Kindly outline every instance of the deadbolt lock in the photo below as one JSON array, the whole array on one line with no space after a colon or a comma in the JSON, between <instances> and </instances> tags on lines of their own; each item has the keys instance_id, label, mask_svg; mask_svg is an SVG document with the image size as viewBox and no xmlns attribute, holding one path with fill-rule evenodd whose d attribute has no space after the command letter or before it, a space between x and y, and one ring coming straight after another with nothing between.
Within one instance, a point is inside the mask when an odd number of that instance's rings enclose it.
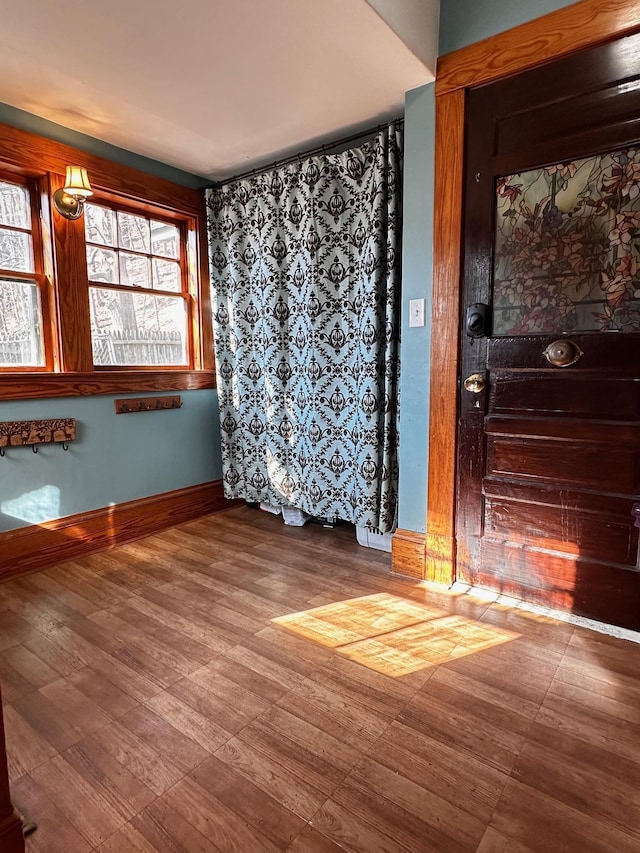
<instances>
[{"instance_id":1,"label":"deadbolt lock","mask_svg":"<svg viewBox=\"0 0 640 853\"><path fill-rule=\"evenodd\" d=\"M464 389L475 394L482 392L485 388L486 382L484 375L480 373L473 373L464 380Z\"/></svg>"}]
</instances>

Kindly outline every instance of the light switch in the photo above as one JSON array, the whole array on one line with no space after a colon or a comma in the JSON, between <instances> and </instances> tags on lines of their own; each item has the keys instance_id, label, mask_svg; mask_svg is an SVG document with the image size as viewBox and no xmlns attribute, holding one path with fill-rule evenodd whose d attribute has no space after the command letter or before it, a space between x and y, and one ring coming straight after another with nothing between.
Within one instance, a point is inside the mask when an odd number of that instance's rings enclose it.
<instances>
[{"instance_id":1,"label":"light switch","mask_svg":"<svg viewBox=\"0 0 640 853\"><path fill-rule=\"evenodd\" d=\"M425 301L424 297L419 299L413 299L409 301L409 327L423 327L425 324Z\"/></svg>"}]
</instances>

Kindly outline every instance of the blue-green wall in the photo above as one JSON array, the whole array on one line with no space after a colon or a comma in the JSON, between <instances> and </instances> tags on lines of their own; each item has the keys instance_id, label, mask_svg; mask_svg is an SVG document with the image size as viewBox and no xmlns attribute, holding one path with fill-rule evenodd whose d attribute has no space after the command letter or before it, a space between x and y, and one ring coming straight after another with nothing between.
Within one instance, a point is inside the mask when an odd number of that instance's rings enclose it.
<instances>
[{"instance_id":1,"label":"blue-green wall","mask_svg":"<svg viewBox=\"0 0 640 853\"><path fill-rule=\"evenodd\" d=\"M433 175L435 111L434 84L407 92L405 107L403 234L402 315L400 417L400 443L399 528L422 532L425 528L428 438L429 420L429 386L431 326L431 286L433 214ZM425 326L409 328L409 299L425 298Z\"/></svg>"},{"instance_id":2,"label":"blue-green wall","mask_svg":"<svg viewBox=\"0 0 640 853\"><path fill-rule=\"evenodd\" d=\"M181 392L183 408L176 410L115 416L112 396L78 397L20 401L0 401L0 421L64 417L76 417L78 424L78 438L65 453L59 445L40 447L37 455L29 448L10 448L0 460L0 531L157 494L220 478L221 464L217 394L215 390ZM9 106L0 104L0 122L24 129L105 158L190 187L202 187L206 180L72 131Z\"/></svg>"},{"instance_id":3,"label":"blue-green wall","mask_svg":"<svg viewBox=\"0 0 640 853\"><path fill-rule=\"evenodd\" d=\"M71 130L60 125L7 104L0 103L0 124L6 124L76 148L86 152L179 184L196 189L211 184L210 180L167 165L107 143L90 136Z\"/></svg>"},{"instance_id":4,"label":"blue-green wall","mask_svg":"<svg viewBox=\"0 0 640 853\"><path fill-rule=\"evenodd\" d=\"M439 54L444 54L476 42L571 4L574 0L496 0L441 0L439 39Z\"/></svg>"},{"instance_id":5,"label":"blue-green wall","mask_svg":"<svg viewBox=\"0 0 640 853\"><path fill-rule=\"evenodd\" d=\"M400 485L399 527L423 533L426 527L428 457L428 429L430 382L439 379L429 375L430 336L439 332L429 324L432 282L433 185L435 124L434 85L430 84L407 93L405 103L405 149L402 324L401 364ZM459 48L571 4L560 0L441 0L439 40L441 54ZM423 297L427 300L427 327L408 328L408 304L410 299Z\"/></svg>"},{"instance_id":6,"label":"blue-green wall","mask_svg":"<svg viewBox=\"0 0 640 853\"><path fill-rule=\"evenodd\" d=\"M0 460L0 531L157 494L216 479L221 476L217 397L215 391L201 390L181 393L183 405L182 409L119 415L114 414L114 396L73 397L0 403L0 421L71 417L77 418L77 441L69 443L69 450L64 452L61 445L40 446L36 455L29 447L10 448Z\"/></svg>"}]
</instances>

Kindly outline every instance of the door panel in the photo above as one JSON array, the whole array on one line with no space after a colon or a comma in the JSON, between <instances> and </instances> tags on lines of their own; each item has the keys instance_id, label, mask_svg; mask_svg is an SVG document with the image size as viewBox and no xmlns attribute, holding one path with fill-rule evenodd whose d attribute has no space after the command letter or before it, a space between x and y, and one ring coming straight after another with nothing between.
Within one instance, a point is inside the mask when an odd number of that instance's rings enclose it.
<instances>
[{"instance_id":1,"label":"door panel","mask_svg":"<svg viewBox=\"0 0 640 853\"><path fill-rule=\"evenodd\" d=\"M580 557L603 561L612 561L634 567L638 549L633 547L630 524L606 519L595 513L581 513L575 510L567 511L566 505L547 502L536 505L531 494L523 502L488 496L485 491L486 503L486 518L485 536L499 540L507 537L517 543L534 546L543 541L548 549L565 551L569 540L579 543Z\"/></svg>"},{"instance_id":2,"label":"door panel","mask_svg":"<svg viewBox=\"0 0 640 853\"><path fill-rule=\"evenodd\" d=\"M594 420L610 420L612 411L616 413L616 417L625 421L640 421L640 383L632 379L592 377L574 370L569 374L543 374L538 371L517 372L493 369L489 403L492 413L518 414L534 411L540 414L553 413L570 417L587 417ZM558 423L557 428L570 430L574 428Z\"/></svg>"},{"instance_id":3,"label":"door panel","mask_svg":"<svg viewBox=\"0 0 640 853\"><path fill-rule=\"evenodd\" d=\"M461 579L621 625L640 628L640 580L637 531L630 512L634 501L640 499L640 121L640 36L633 36L469 93L466 150L464 273L464 304L486 303L493 318L492 337L471 338L461 329L461 380L478 372L486 382L461 384L457 503L458 575ZM575 361L560 368L544 353L556 341L575 346Z\"/></svg>"},{"instance_id":4,"label":"door panel","mask_svg":"<svg viewBox=\"0 0 640 853\"><path fill-rule=\"evenodd\" d=\"M555 441L546 437L541 440L530 436L523 438L497 438L493 436L488 441L486 476L501 476L516 480L527 479L573 486L592 487L596 482L599 490L610 492L634 493L638 488L638 460L639 452L632 448L609 448L600 443L564 442Z\"/></svg>"},{"instance_id":5,"label":"door panel","mask_svg":"<svg viewBox=\"0 0 640 853\"><path fill-rule=\"evenodd\" d=\"M480 567L473 577L476 584L537 603L572 612L602 621L629 627L637 626L637 573L623 571L614 571L610 564L570 557L559 553L520 545L504 539L494 540L488 538L482 541ZM491 569L497 566L501 567L498 572Z\"/></svg>"}]
</instances>

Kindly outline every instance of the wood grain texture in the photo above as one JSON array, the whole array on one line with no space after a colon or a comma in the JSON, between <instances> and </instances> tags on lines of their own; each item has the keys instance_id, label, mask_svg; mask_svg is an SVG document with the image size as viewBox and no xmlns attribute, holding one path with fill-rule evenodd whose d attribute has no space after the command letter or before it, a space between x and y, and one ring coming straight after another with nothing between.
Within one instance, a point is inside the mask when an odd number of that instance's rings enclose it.
<instances>
[{"instance_id":1,"label":"wood grain texture","mask_svg":"<svg viewBox=\"0 0 640 853\"><path fill-rule=\"evenodd\" d=\"M640 3L636 0L581 0L568 6L504 32L440 57L438 61L436 84L436 95L487 83L581 50L638 31L640 27Z\"/></svg>"},{"instance_id":2,"label":"wood grain texture","mask_svg":"<svg viewBox=\"0 0 640 853\"><path fill-rule=\"evenodd\" d=\"M164 396L160 397L131 398L117 399L114 402L115 413L120 414L135 413L152 411L178 409L182 407L182 401L180 396Z\"/></svg>"},{"instance_id":3,"label":"wood grain texture","mask_svg":"<svg viewBox=\"0 0 640 853\"><path fill-rule=\"evenodd\" d=\"M454 528L457 398L459 303L461 265L460 246L462 227L462 198L464 151L464 93L460 91L436 99L435 197L437 201L434 228L434 255L431 365L428 506L427 517L427 556L426 579L452 583L455 567Z\"/></svg>"},{"instance_id":4,"label":"wood grain texture","mask_svg":"<svg viewBox=\"0 0 640 853\"><path fill-rule=\"evenodd\" d=\"M0 422L0 447L9 447L48 443L73 441L76 437L76 420L72 418L60 418L58 419L43 419L28 421Z\"/></svg>"},{"instance_id":5,"label":"wood grain texture","mask_svg":"<svg viewBox=\"0 0 640 853\"><path fill-rule=\"evenodd\" d=\"M425 551L425 544L426 538L424 534L409 530L397 529L392 537L392 571L398 574L410 576L422 579L425 577L426 556Z\"/></svg>"},{"instance_id":6,"label":"wood grain texture","mask_svg":"<svg viewBox=\"0 0 640 853\"><path fill-rule=\"evenodd\" d=\"M34 574L0 583L0 677L3 681L9 772L14 800L38 821L38 830L25 841L29 853L193 853L374 853L544 853L566 850L637 852L640 842L637 789L640 782L640 646L564 624L387 574L388 555L359 547L352 526L287 528L278 517L242 506Z\"/></svg>"},{"instance_id":7,"label":"wood grain texture","mask_svg":"<svg viewBox=\"0 0 640 853\"><path fill-rule=\"evenodd\" d=\"M0 124L0 150L2 162L8 173L30 178L43 215L35 217L34 238L37 249L42 241L42 252L37 252L36 271L49 277L42 285L45 353L47 372L18 373L7 369L0 378L0 397L7 382L7 399L69 395L79 393L110 393L102 379L96 381L95 390L69 391L69 386L53 370L65 373L92 373L93 367L83 219L71 222L60 216L50 203L51 194L62 185L66 165L72 163L87 168L97 199L115 204L127 202L139 210L172 219L182 228L186 237L184 264L189 294L189 313L190 367L206 373L201 379L193 378L180 385L160 384L168 371L151 371L145 384L130 389L135 391L184 390L188 387L214 387L214 367L206 236L206 217L203 193L109 161L15 128ZM129 390L126 380L114 389L117 393ZM158 385L150 383L154 376L158 377ZM193 371L178 371L182 377Z\"/></svg>"},{"instance_id":8,"label":"wood grain texture","mask_svg":"<svg viewBox=\"0 0 640 853\"><path fill-rule=\"evenodd\" d=\"M87 168L93 189L114 193L139 201L178 211L191 216L204 216L204 196L201 192L111 161L35 134L6 125L0 125L0 149L4 166L34 175L42 175L45 171L64 176L67 165L71 164Z\"/></svg>"},{"instance_id":9,"label":"wood grain texture","mask_svg":"<svg viewBox=\"0 0 640 853\"><path fill-rule=\"evenodd\" d=\"M235 504L223 498L222 481L214 481L59 519L39 525L33 525L0 534L0 579L33 571L59 562L61 558L70 559L113 547L129 540L145 536L152 532L213 512L229 508Z\"/></svg>"},{"instance_id":10,"label":"wood grain texture","mask_svg":"<svg viewBox=\"0 0 640 853\"><path fill-rule=\"evenodd\" d=\"M5 853L24 853L24 843L22 831L22 823L14 810L10 795L3 716L2 711L2 695L0 691L0 849Z\"/></svg>"},{"instance_id":11,"label":"wood grain texture","mask_svg":"<svg viewBox=\"0 0 640 853\"><path fill-rule=\"evenodd\" d=\"M214 339L213 334L211 292L211 278L209 270L208 247L208 238L206 218L202 216L193 228L189 230L187 245L189 271L190 291L194 296L198 294L198 316L194 318L193 326L194 330L194 347L195 367L202 370L215 371Z\"/></svg>"},{"instance_id":12,"label":"wood grain texture","mask_svg":"<svg viewBox=\"0 0 640 853\"><path fill-rule=\"evenodd\" d=\"M93 370L90 309L87 282L87 267L84 228L84 217L74 221L64 218L52 205L54 252L54 269L56 313L56 326L59 348L60 366L63 371L84 372ZM53 174L49 174L49 190L51 195L64 186L64 174Z\"/></svg>"},{"instance_id":13,"label":"wood grain texture","mask_svg":"<svg viewBox=\"0 0 640 853\"><path fill-rule=\"evenodd\" d=\"M638 534L630 512L640 488L639 334L614 335L572 332L570 342L580 356L567 370L558 370L544 358L556 334L521 335L501 328L500 333L478 341L460 334L461 377L480 371L489 391L479 396L462 391L458 416L457 577L466 582L489 584L491 588L630 628L640 628L640 576L638 564ZM563 162L590 152L580 146L592 144L595 152L637 142L639 130L635 120L640 110L640 93L627 82L637 74L640 34L632 34L467 92L463 304L490 303L495 233L495 179L501 176L506 156L516 175L545 162Z\"/></svg>"},{"instance_id":14,"label":"wood grain texture","mask_svg":"<svg viewBox=\"0 0 640 853\"><path fill-rule=\"evenodd\" d=\"M47 374L40 373L0 375L0 395L4 400L35 399L106 394L156 392L179 390L195 390L216 388L215 372L211 371L169 370L161 371L153 370L99 371L87 373Z\"/></svg>"},{"instance_id":15,"label":"wood grain texture","mask_svg":"<svg viewBox=\"0 0 640 853\"><path fill-rule=\"evenodd\" d=\"M445 581L453 579L455 559L455 490L457 369L460 286L460 259L462 247L463 177L463 142L465 123L465 90L512 75L584 48L600 44L640 29L640 3L636 0L582 0L565 8L440 58L436 83L436 144L434 238L434 261L433 328L438 332L432 337L431 374L438 379L431 386L426 577Z\"/></svg>"}]
</instances>

